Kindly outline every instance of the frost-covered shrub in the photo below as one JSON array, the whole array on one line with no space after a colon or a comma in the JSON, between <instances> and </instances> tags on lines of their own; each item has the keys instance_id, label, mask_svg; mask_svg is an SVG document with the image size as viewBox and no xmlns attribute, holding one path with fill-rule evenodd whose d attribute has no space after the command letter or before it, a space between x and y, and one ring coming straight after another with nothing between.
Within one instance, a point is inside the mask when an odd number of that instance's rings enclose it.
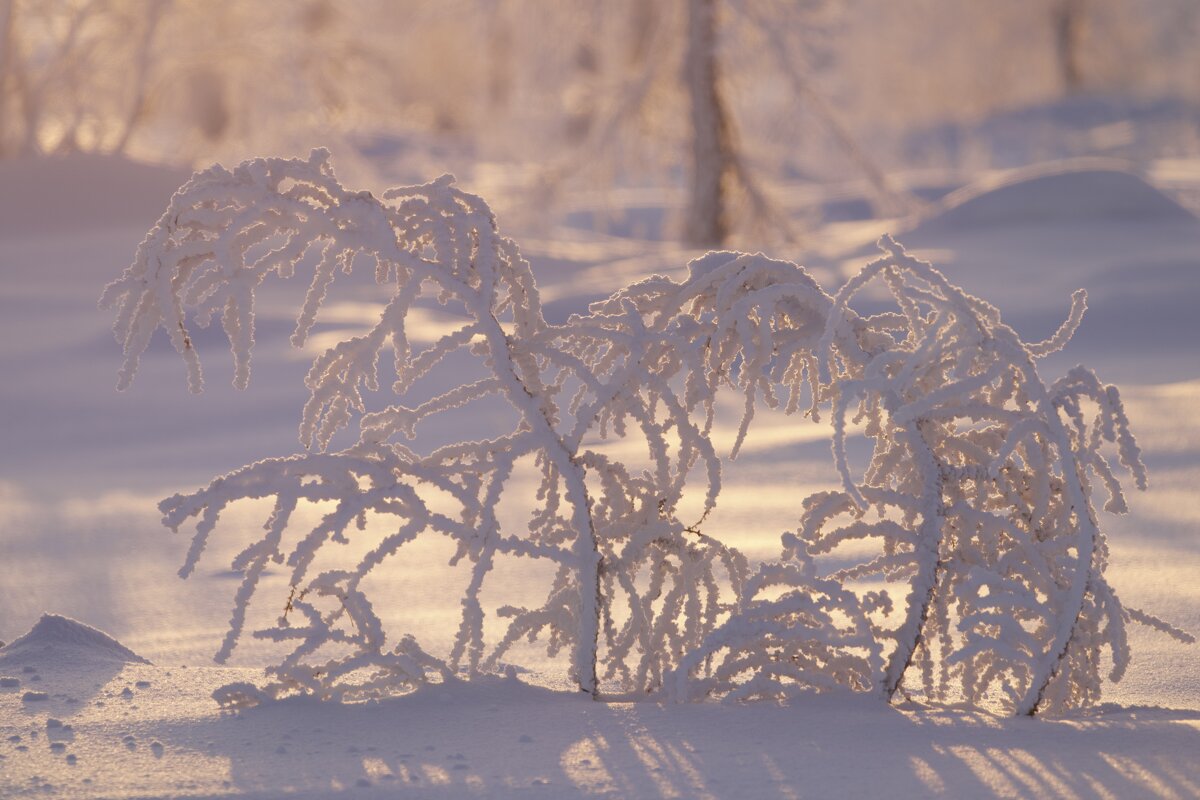
<instances>
[{"instance_id":1,"label":"frost-covered shrub","mask_svg":"<svg viewBox=\"0 0 1200 800\"><path fill-rule=\"evenodd\" d=\"M840 581L878 575L910 581L901 624L887 636L895 640L881 684L889 698L915 665L926 698L980 703L990 696L1025 714L1039 708L1083 705L1099 698L1102 647L1110 651L1114 681L1129 661L1124 622L1146 616L1123 608L1103 576L1108 553L1091 502L1093 480L1098 479L1109 493L1106 511L1125 512L1125 499L1102 445L1108 441L1140 489L1147 477L1115 387L1102 385L1091 371L1080 366L1049 387L1042 382L1034 361L1065 346L1086 309L1084 293L1075 293L1069 318L1049 341L1025 344L990 305L961 291L926 263L914 259L886 236L880 243L885 253L839 290L821 347L822 369L830 381L835 460L844 489L809 498L801 534L813 554L829 552L848 540L876 537L882 550L876 559L831 574ZM900 311L862 319L849 310L849 301L874 277L886 283ZM874 447L862 476L854 478L846 454L846 422L852 410ZM856 341L835 334L844 319L854 320Z\"/></svg>"},{"instance_id":2,"label":"frost-covered shrub","mask_svg":"<svg viewBox=\"0 0 1200 800\"><path fill-rule=\"evenodd\" d=\"M606 677L617 676L625 689L646 692L660 689L665 675L705 642L708 635L753 592L746 558L699 531L703 522L716 503L720 488L720 463L710 441L718 393L727 386L744 394L745 408L733 453L740 448L758 404L778 406L780 389L788 393L787 410L798 409L806 376L815 365L810 352L819 339L830 300L801 268L757 255L715 252L693 262L683 284L659 276L639 282L592 306L588 317L572 319L568 327L585 329L598 325L623 333L625 363L637 365L622 378L626 389L610 394L600 415L602 427L610 421L621 436L628 416L639 424L657 473L633 477L624 464L598 463L607 498L625 496L621 524L604 528L604 566L605 611L622 601L629 612L623 625L615 626L605 616ZM684 476L699 461L706 479L704 509L699 520L685 527L674 518L685 488ZM621 345L607 345L596 363L596 369ZM719 591L718 574L728 585L728 593Z\"/></svg>"},{"instance_id":3,"label":"frost-covered shrub","mask_svg":"<svg viewBox=\"0 0 1200 800\"><path fill-rule=\"evenodd\" d=\"M551 327L544 319L531 273L512 242L500 236L486 204L442 179L427 185L391 190L381 199L345 190L334 177L324 150L305 160L259 160L197 174L175 197L122 278L108 287L101 302L119 307L116 331L127 355L118 386L128 386L153 332L162 326L188 365L190 387L202 388L200 361L188 329L219 314L234 353L236 386L249 382L256 291L268 276L291 277L310 249L320 254L292 341L303 344L332 282L362 259L374 260L376 281L389 288L390 301L370 333L336 344L316 359L306 381L310 392L299 431L308 454L253 463L192 494L163 500L164 522L175 530L190 517L200 517L182 575L193 570L222 511L237 499L274 498L275 506L262 534L231 565L244 575L219 661L229 656L242 632L250 600L268 563L284 563L291 569L289 611L259 637L297 641L296 652L274 670L282 685L336 697L394 674L390 687L399 690L443 669L409 644L391 651L360 585L371 570L426 530L450 537L472 572L448 669L489 670L519 637L545 636L551 653L571 651L573 677L585 691L598 692L597 651L603 621L606 671L625 690L652 688L683 651L699 643L722 607L715 569L722 564L736 586L746 568L740 556L684 526L674 515L689 472L702 459L712 507L720 466L706 434L689 419L689 407L668 383L679 366L661 332L649 330L635 310ZM558 569L547 597L538 609L504 607L508 631L491 653L485 651L480 593L497 555L549 560ZM518 419L514 429L487 441L449 444L422 455L405 444L424 420L488 396L508 403ZM501 532L495 509L519 459L533 457L542 480L526 531ZM459 350L481 358L490 375L412 405L402 404L414 383ZM347 540L370 514L396 530L350 570L310 573L321 548ZM414 349L405 333L406 317L422 294L431 294L462 318L462 325L426 349ZM588 433L623 436L631 426L643 440L653 469L631 472L582 442ZM284 534L300 501L333 503L336 507L288 551ZM369 412L362 392L378 390L378 357L385 347L393 353L396 404ZM358 415L358 441L340 453L325 452L334 435ZM431 508L421 488L434 488L444 503ZM649 363L660 361L660 380L646 380ZM325 659L329 644L343 645L336 661ZM613 615L616 596L624 597L624 619Z\"/></svg>"},{"instance_id":4,"label":"frost-covered shrub","mask_svg":"<svg viewBox=\"0 0 1200 800\"><path fill-rule=\"evenodd\" d=\"M1084 311L1080 294L1064 327L1047 343L1024 344L989 305L965 294L885 237L882 256L830 298L802 268L758 255L714 252L692 262L684 282L654 277L627 287L561 326L546 322L530 269L482 200L457 189L449 177L375 197L342 188L321 150L304 160L266 159L198 173L175 197L123 276L107 288L101 302L119 308L115 330L127 353L119 384L127 387L155 329L163 328L187 363L191 389L203 386L199 358L189 331L218 315L234 352L236 386L249 382L256 291L269 275L288 278L315 257L316 267L291 341L302 346L335 279L369 261L390 299L371 331L332 346L314 360L299 433L307 453L254 463L159 505L170 528L199 518L182 576L193 571L224 508L239 499L270 498L275 504L263 530L231 564L244 575L219 661L229 656L243 631L250 602L269 563L288 565L290 594L275 625L254 635L295 644L293 652L270 670L269 696L298 692L340 700L406 691L426 681L493 670L518 640L544 638L550 653L569 651L573 680L592 695L753 698L840 686L892 696L911 671L929 700L1005 701L1018 712L1085 704L1098 697L1102 649L1109 649L1117 679L1128 660L1123 624L1131 618L1185 636L1143 613L1122 608L1104 579L1106 552L1090 502L1094 478L1109 490L1108 510L1124 510L1120 488L1101 446L1110 442L1140 488L1146 479L1116 391L1081 367L1050 387L1040 381L1034 360L1065 345ZM785 535L783 557L752 570L744 556L700 530L720 494L721 462L711 442L717 398L727 388L743 395L744 411L733 454L742 446L758 407L831 414L836 468L843 488L806 499L798 533ZM470 574L454 644L445 663L430 655L410 636L385 629L363 584L374 569L426 532L447 537ZM482 589L501 555L552 564L554 576L540 607L500 607L508 626L497 642L485 643ZM489 440L416 449L419 425L480 399L507 406L515 423ZM495 511L520 463L534 463L539 484L526 526L506 531ZM461 321L424 349L406 335L409 313L431 295ZM441 363L464 354L478 358L484 374L418 401L413 386ZM391 530L352 567L319 568L318 556L359 537L369 518ZM890 290L898 310L863 318L849 303L874 278ZM878 540L878 557L823 571L824 558L850 540ZM851 421L862 422L874 449L864 472L852 471L845 446ZM372 409L384 350L392 354L394 404ZM324 503L332 510L297 538L294 518L300 503ZM641 447L641 459L618 461L601 444L616 437ZM357 420L357 438L345 450L327 452L336 434ZM680 519L686 494L702 492L700 519ZM230 686L225 703L254 702L253 691ZM907 586L902 604L873 582Z\"/></svg>"},{"instance_id":5,"label":"frost-covered shrub","mask_svg":"<svg viewBox=\"0 0 1200 800\"><path fill-rule=\"evenodd\" d=\"M263 637L299 640L295 654L278 667L282 681L332 692L339 672L303 659L331 641L350 646L349 663L388 664L405 649L390 652L360 583L373 568L427 530L450 537L473 570L450 663L474 671L484 658L480 591L497 552L552 559L562 564L552 592L536 618L555 647L572 647L575 678L594 692L598 557L581 467L557 430L553 397L542 384L538 354L520 346L546 328L530 271L511 241L500 237L484 202L455 188L448 177L423 186L391 190L381 199L345 190L332 174L326 151L315 151L308 160L258 160L244 163L231 172L218 166L197 175L177 194L122 279L109 286L101 302L119 306L117 334L125 342L126 362L120 385L127 386L154 329L163 327L188 364L190 387L201 389L200 360L187 330L219 313L236 362L235 385L249 381L256 290L270 274L288 279L310 249L320 254L291 342L302 345L337 274L351 271L357 258L374 260L376 282L390 287L391 299L371 332L333 345L315 360L306 380L310 393L299 431L308 454L251 464L188 496L163 501L164 521L174 529L191 516L201 517L182 575L192 571L223 508L241 498L273 497L276 504L263 537L249 545L232 565L246 576L237 594L230 632L216 658L227 658L241 633L248 604L266 565L286 562L306 623L298 628L286 613ZM402 443L422 421L486 395L505 399L517 410L519 422L513 431L488 441L449 445L422 456ZM416 405L396 404L368 414L362 391L378 389L378 358L384 347L391 350L396 378L392 391L402 400L413 384L454 352L467 349L483 358L492 374ZM535 453L543 476L542 503L524 537L502 535L494 515L496 502L518 458ZM347 573L308 574L320 548L345 540L354 526L364 527L368 513L387 519L394 531ZM406 333L406 316L425 289L462 316L462 325L426 349L414 350ZM300 499L337 504L289 553L282 550L283 534ZM332 438L358 414L359 440L341 453L324 453ZM433 487L455 506L450 510L430 508L417 485ZM418 658L403 669L403 684L421 680L428 659ZM529 625L530 613L519 614L513 625ZM317 606L309 595L339 602Z\"/></svg>"},{"instance_id":6,"label":"frost-covered shrub","mask_svg":"<svg viewBox=\"0 0 1200 800\"><path fill-rule=\"evenodd\" d=\"M832 413L834 461L844 487L806 498L798 536L787 536L783 561L762 567L744 604L673 677L676 696L774 694L834 685L865 689L871 672L879 689L890 698L914 666L925 698L941 701L1000 702L1019 713L1089 704L1100 696L1103 649L1109 653L1111 679L1119 679L1130 658L1123 625L1130 620L1145 622L1187 642L1191 637L1141 612L1123 608L1103 576L1108 553L1091 504L1092 482L1097 478L1110 495L1105 510L1123 513L1125 500L1102 444L1113 443L1118 460L1144 489L1146 474L1115 387L1102 385L1091 371L1079 366L1049 388L1040 380L1034 360L1063 348L1082 319L1086 297L1076 293L1069 318L1049 341L1024 344L994 308L950 284L944 276L885 236L879 244L885 253L849 281L829 304L820 341L810 346L820 365L815 395ZM879 542L875 557L822 574L810 562L860 539ZM898 309L862 318L848 303L874 279L886 286ZM856 478L847 455L848 417L852 414L873 446L868 465ZM872 580L907 584L907 597L888 621L892 601L885 588L846 593L845 586ZM771 581L787 587L782 597L756 601L751 595ZM788 350L769 343L759 350L788 361ZM880 643L888 643L886 662L880 662ZM723 657L715 671L703 660ZM703 663L702 675L688 672Z\"/></svg>"}]
</instances>

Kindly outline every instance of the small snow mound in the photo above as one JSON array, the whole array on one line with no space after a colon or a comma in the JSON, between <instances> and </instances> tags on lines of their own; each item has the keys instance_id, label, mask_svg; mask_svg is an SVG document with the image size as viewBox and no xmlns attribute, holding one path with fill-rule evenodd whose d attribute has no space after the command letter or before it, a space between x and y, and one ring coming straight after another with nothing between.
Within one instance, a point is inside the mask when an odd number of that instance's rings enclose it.
<instances>
[{"instance_id":1,"label":"small snow mound","mask_svg":"<svg viewBox=\"0 0 1200 800\"><path fill-rule=\"evenodd\" d=\"M1060 224L1064 222L1113 220L1140 221L1195 222L1196 218L1183 207L1135 174L1110 168L1089 168L1067 164L1053 167L1013 171L998 180L965 187L946 196L935 213L917 226L917 232L945 232L1014 225Z\"/></svg>"},{"instance_id":2,"label":"small snow mound","mask_svg":"<svg viewBox=\"0 0 1200 800\"><path fill-rule=\"evenodd\" d=\"M73 619L53 614L45 614L29 631L0 650L0 664L49 656L57 663L62 663L68 659L82 662L107 661L148 664L149 661L138 655L107 634Z\"/></svg>"}]
</instances>

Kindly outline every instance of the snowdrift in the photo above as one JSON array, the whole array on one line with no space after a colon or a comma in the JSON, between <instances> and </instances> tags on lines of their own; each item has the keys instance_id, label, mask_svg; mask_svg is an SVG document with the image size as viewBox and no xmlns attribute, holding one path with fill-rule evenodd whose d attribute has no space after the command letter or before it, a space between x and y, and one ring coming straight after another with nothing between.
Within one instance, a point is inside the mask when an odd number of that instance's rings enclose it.
<instances>
[{"instance_id":1,"label":"snowdrift","mask_svg":"<svg viewBox=\"0 0 1200 800\"><path fill-rule=\"evenodd\" d=\"M1112 168L1111 162L1066 162L1048 166L1010 172L997 179L967 186L946 196L938 205L936 211L917 226L913 232L928 234L965 231L989 227L1039 225L1047 226L1080 221L1123 221L1196 222L1195 218L1189 211L1133 173Z\"/></svg>"}]
</instances>

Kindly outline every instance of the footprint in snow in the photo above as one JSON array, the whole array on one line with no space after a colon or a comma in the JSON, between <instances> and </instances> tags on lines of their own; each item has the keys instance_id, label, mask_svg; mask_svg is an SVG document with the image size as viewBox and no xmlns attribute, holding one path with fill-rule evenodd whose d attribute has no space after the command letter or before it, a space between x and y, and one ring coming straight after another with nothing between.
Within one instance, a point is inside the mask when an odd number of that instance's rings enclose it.
<instances>
[{"instance_id":1,"label":"footprint in snow","mask_svg":"<svg viewBox=\"0 0 1200 800\"><path fill-rule=\"evenodd\" d=\"M64 724L61 728L54 731L48 731L47 735L53 738L60 740L72 741L75 737L75 730L70 724Z\"/></svg>"}]
</instances>

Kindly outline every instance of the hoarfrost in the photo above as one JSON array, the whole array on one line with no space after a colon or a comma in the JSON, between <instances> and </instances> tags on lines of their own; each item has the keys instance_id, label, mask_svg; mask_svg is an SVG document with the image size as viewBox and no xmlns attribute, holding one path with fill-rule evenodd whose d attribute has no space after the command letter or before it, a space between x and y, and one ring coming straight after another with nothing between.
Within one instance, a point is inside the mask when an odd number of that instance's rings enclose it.
<instances>
[{"instance_id":1,"label":"hoarfrost","mask_svg":"<svg viewBox=\"0 0 1200 800\"><path fill-rule=\"evenodd\" d=\"M228 658L243 633L248 606L269 563L289 567L291 594L276 625L253 635L295 644L266 687L230 686L217 700L236 707L295 692L341 701L375 697L504 668L500 659L520 639L544 638L550 653L569 651L572 678L592 696L747 699L834 688L922 695L934 701L1001 702L1017 714L1087 705L1099 699L1103 649L1118 680L1129 659L1124 623L1140 621L1181 639L1188 635L1142 612L1124 608L1104 577L1108 552L1090 501L1093 482L1108 492L1107 511L1125 510L1117 465L1143 489L1147 479L1117 391L1081 366L1047 386L1035 360L1065 346L1085 313L1085 296L1076 292L1067 321L1047 342L1025 344L988 303L966 294L887 236L880 255L831 298L802 267L760 255L714 252L692 262L683 283L656 276L627 287L560 326L546 322L530 268L480 198L457 189L451 177L374 196L344 189L320 149L304 160L262 159L199 173L178 192L122 277L105 290L101 303L117 309L115 332L127 356L117 386L128 387L154 331L162 327L187 364L190 388L202 389L201 363L190 330L218 315L233 352L236 386L249 382L256 293L268 277L291 278L311 251L317 260L291 342L303 345L337 276L370 261L390 300L370 332L338 343L317 357L305 381L310 393L299 428L307 453L253 463L160 505L169 528L199 518L181 576L192 573L225 507L244 498L273 498L275 509L231 566L244 574L218 661ZM736 456L760 407L831 419L834 465L843 487L805 499L798 531L784 535L782 557L752 569L744 555L701 531L721 492L721 461L712 443L717 397L727 389L741 394L744 410L731 457ZM426 652L413 636L386 631L362 585L372 570L424 533L447 537L471 572L453 647L445 662ZM508 628L498 642L485 643L481 591L498 556L544 560L556 573L540 607L501 607ZM449 444L422 455L408 445L423 422L486 396L515 411L516 425L489 440ZM540 484L526 531L502 531L495 510L522 458L535 462ZM352 569L316 570L317 553L354 536L368 517L387 520L393 530ZM460 351L480 358L488 374L418 402L409 399L415 382ZM422 350L406 336L406 316L428 294L461 318L459 326ZM289 548L284 536L300 502L331 502L331 511ZM877 556L824 572L821 559L852 539L878 542ZM850 303L873 280L890 291L896 310L862 317ZM873 452L861 475L850 467L846 445L850 421L864 421ZM389 349L394 365L393 405L369 411L364 393L379 391L379 356ZM649 467L636 469L589 443L617 437L641 444ZM684 496L698 491L703 499L699 520L680 519ZM334 435L357 420L357 442L328 453ZM870 579L902 586L903 601L861 584ZM450 499L449 507L429 505L423 487Z\"/></svg>"}]
</instances>

